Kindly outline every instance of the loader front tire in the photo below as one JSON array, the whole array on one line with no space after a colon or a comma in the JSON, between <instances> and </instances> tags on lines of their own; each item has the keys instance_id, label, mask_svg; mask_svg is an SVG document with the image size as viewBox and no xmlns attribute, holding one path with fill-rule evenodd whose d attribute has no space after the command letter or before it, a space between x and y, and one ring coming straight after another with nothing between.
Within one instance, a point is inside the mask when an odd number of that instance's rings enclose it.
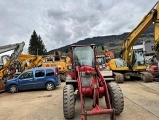
<instances>
[{"instance_id":1,"label":"loader front tire","mask_svg":"<svg viewBox=\"0 0 159 120\"><path fill-rule=\"evenodd\" d=\"M71 85L65 85L63 89L63 113L65 118L68 119L73 119L75 115L75 100L74 93L74 89L73 85L69 84Z\"/></svg>"},{"instance_id":2,"label":"loader front tire","mask_svg":"<svg viewBox=\"0 0 159 120\"><path fill-rule=\"evenodd\" d=\"M111 104L113 109L114 107L115 111L115 114L118 115L121 113L122 113L122 112L124 108L124 99L121 89L117 83L111 82L107 84L108 86L108 87L110 98Z\"/></svg>"}]
</instances>

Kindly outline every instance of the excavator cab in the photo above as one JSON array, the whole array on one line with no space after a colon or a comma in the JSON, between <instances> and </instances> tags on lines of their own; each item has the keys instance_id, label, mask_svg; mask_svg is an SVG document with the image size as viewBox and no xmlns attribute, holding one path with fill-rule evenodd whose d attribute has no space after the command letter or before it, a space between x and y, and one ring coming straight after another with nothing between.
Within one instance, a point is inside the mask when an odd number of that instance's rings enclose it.
<instances>
[{"instance_id":1,"label":"excavator cab","mask_svg":"<svg viewBox=\"0 0 159 120\"><path fill-rule=\"evenodd\" d=\"M135 55L135 60L136 58L134 65L135 66L141 66L146 65L146 63L144 51L138 50L136 50L134 51Z\"/></svg>"},{"instance_id":2,"label":"excavator cab","mask_svg":"<svg viewBox=\"0 0 159 120\"><path fill-rule=\"evenodd\" d=\"M54 54L54 60L56 61L60 61L61 59L61 52L59 51L55 51Z\"/></svg>"}]
</instances>

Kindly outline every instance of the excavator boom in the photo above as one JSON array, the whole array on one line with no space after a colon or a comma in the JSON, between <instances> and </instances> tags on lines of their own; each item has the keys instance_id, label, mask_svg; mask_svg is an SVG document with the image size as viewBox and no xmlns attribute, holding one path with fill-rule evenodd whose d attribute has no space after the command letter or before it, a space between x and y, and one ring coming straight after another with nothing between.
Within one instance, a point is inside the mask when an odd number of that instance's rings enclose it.
<instances>
[{"instance_id":1,"label":"excavator boom","mask_svg":"<svg viewBox=\"0 0 159 120\"><path fill-rule=\"evenodd\" d=\"M141 34L153 23L155 24L155 36L154 34L155 40L155 48L156 52L158 51L159 47L159 33L158 35L159 27L159 6L158 4L159 2L157 2L146 16L144 16L144 17L136 27L126 38L123 43L122 48L122 55L123 59L127 62L129 62L129 59L128 59L130 51L134 43Z\"/></svg>"},{"instance_id":2,"label":"excavator boom","mask_svg":"<svg viewBox=\"0 0 159 120\"><path fill-rule=\"evenodd\" d=\"M12 44L8 45L0 46L0 54L8 51L13 50L20 44L18 43L16 44ZM25 43L20 43L23 44Z\"/></svg>"}]
</instances>

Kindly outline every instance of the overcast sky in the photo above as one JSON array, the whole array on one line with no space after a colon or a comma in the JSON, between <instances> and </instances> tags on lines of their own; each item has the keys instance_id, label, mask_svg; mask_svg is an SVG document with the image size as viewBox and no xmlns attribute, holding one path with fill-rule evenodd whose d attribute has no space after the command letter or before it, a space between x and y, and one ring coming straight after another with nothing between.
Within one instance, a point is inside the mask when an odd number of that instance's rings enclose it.
<instances>
[{"instance_id":1,"label":"overcast sky","mask_svg":"<svg viewBox=\"0 0 159 120\"><path fill-rule=\"evenodd\" d=\"M147 0L149 1L143 0L0 0L0 46L8 44L12 44L21 42L25 40L25 46L24 50L26 53L29 42L30 37L34 29L38 35L40 35L48 51L57 48L61 47L65 45L73 43L86 38L98 36L103 36L115 34L121 34L124 32L128 32L132 30L149 10L150 10L157 1L158 0Z\"/></svg>"}]
</instances>

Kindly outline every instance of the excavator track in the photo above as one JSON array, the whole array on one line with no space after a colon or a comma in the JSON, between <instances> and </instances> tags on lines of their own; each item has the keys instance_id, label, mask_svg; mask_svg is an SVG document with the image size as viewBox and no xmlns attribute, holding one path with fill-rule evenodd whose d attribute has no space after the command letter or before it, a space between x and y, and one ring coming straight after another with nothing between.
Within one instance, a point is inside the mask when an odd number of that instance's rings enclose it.
<instances>
[{"instance_id":1,"label":"excavator track","mask_svg":"<svg viewBox=\"0 0 159 120\"><path fill-rule=\"evenodd\" d=\"M153 75L151 73L147 72L140 72L141 76L141 79L145 82L152 82L153 80Z\"/></svg>"},{"instance_id":2,"label":"excavator track","mask_svg":"<svg viewBox=\"0 0 159 120\"><path fill-rule=\"evenodd\" d=\"M123 83L124 81L124 75L120 73L114 72L112 73L116 76L114 78L117 83Z\"/></svg>"}]
</instances>

